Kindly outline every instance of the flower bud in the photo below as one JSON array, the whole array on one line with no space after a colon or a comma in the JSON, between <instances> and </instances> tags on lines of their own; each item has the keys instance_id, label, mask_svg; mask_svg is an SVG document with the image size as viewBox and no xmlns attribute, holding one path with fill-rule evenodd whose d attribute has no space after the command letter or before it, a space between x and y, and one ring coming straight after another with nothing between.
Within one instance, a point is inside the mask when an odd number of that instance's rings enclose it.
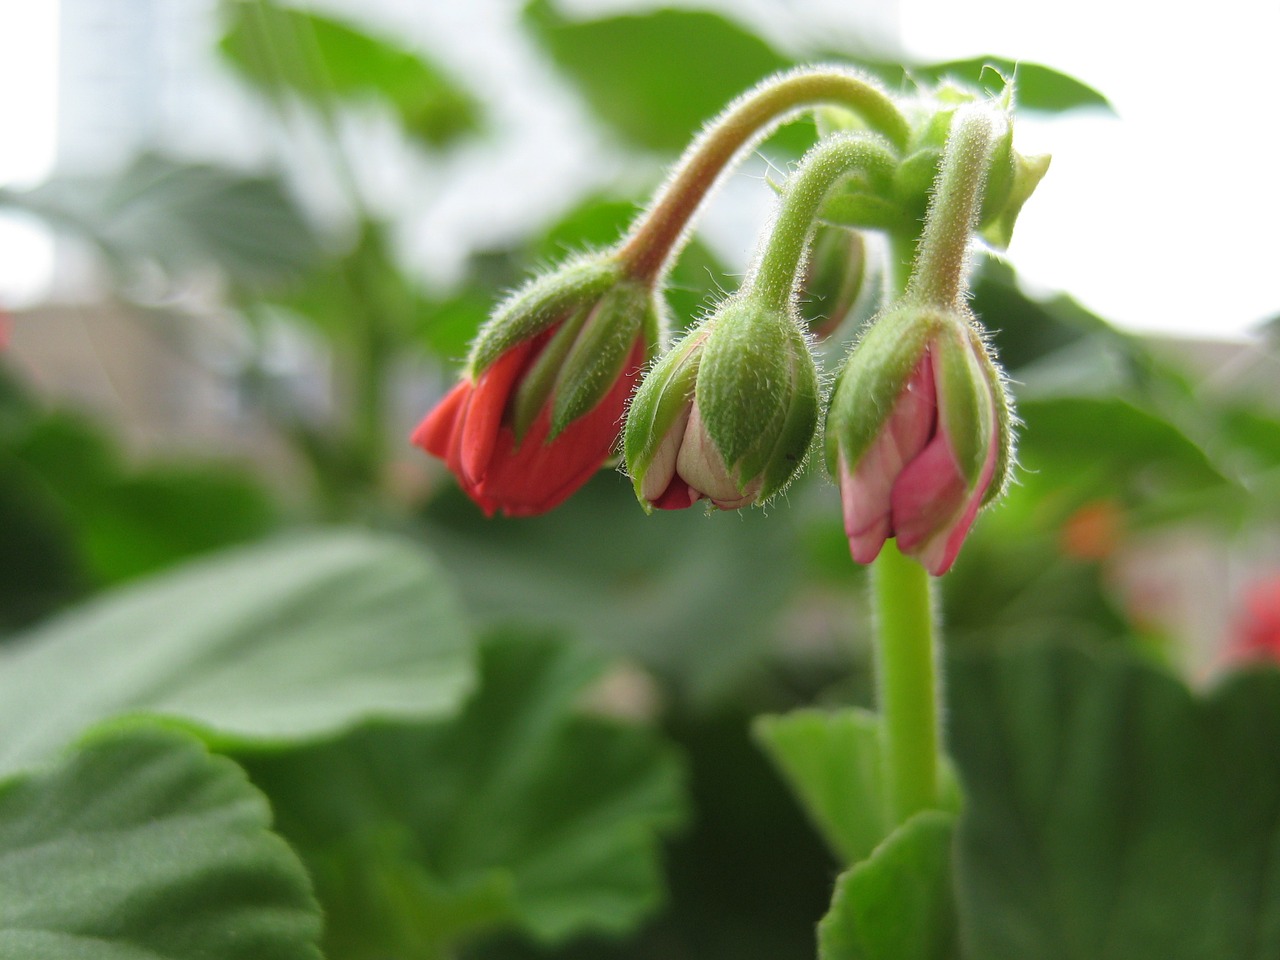
<instances>
[{"instance_id":1,"label":"flower bud","mask_svg":"<svg viewBox=\"0 0 1280 960\"><path fill-rule=\"evenodd\" d=\"M866 271L866 248L862 233L840 227L819 224L815 230L800 290L798 308L811 333L820 338L830 337L851 313L862 289Z\"/></svg>"},{"instance_id":2,"label":"flower bud","mask_svg":"<svg viewBox=\"0 0 1280 960\"><path fill-rule=\"evenodd\" d=\"M816 428L818 413L818 378L810 350L794 319L787 312L767 309L749 297L729 300L664 356L645 378L631 404L624 434L624 455L639 499L646 508L680 509L706 497L722 509L736 509L767 499L784 488L804 460Z\"/></svg>"},{"instance_id":3,"label":"flower bud","mask_svg":"<svg viewBox=\"0 0 1280 960\"><path fill-rule=\"evenodd\" d=\"M834 393L826 425L827 466L840 483L846 531L855 562L871 563L889 536L937 577L949 570L980 508L1000 493L1011 462L1011 413L1002 380L971 315L961 309L904 303L890 308L875 321L850 356Z\"/></svg>"},{"instance_id":4,"label":"flower bud","mask_svg":"<svg viewBox=\"0 0 1280 960\"><path fill-rule=\"evenodd\" d=\"M626 403L660 328L660 305L648 284L626 277L615 259L601 256L575 261L530 283L498 308L476 337L466 376L424 419L412 435L412 443L445 460L466 493L490 516L498 509L511 516L533 515L552 509L583 485L613 453Z\"/></svg>"}]
</instances>

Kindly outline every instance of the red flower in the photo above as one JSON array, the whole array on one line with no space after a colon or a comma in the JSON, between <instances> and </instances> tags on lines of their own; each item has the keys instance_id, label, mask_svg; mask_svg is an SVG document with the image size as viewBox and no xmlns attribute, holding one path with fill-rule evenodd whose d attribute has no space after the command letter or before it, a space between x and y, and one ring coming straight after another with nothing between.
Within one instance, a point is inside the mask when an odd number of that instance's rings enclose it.
<instances>
[{"instance_id":1,"label":"red flower","mask_svg":"<svg viewBox=\"0 0 1280 960\"><path fill-rule=\"evenodd\" d=\"M546 512L564 501L613 455L628 397L638 381L650 344L657 342L660 325L659 304L647 283L628 278L616 258L605 256L574 261L534 281L499 307L473 343L468 375L425 417L412 436L412 443L445 461L467 494L487 513L526 516Z\"/></svg>"},{"instance_id":2,"label":"red flower","mask_svg":"<svg viewBox=\"0 0 1280 960\"><path fill-rule=\"evenodd\" d=\"M1244 609L1234 622L1231 643L1231 652L1238 657L1280 660L1280 573L1254 584L1245 592Z\"/></svg>"},{"instance_id":3,"label":"red flower","mask_svg":"<svg viewBox=\"0 0 1280 960\"><path fill-rule=\"evenodd\" d=\"M628 399L638 380L645 357L644 342L637 338L616 381L595 407L551 438L551 400L544 405L523 437L516 438L509 411L515 392L554 333L553 329L511 348L474 381L463 379L426 417L412 435L412 443L445 461L467 494L490 516L499 510L510 516L536 515L555 508L590 479L612 454Z\"/></svg>"}]
</instances>

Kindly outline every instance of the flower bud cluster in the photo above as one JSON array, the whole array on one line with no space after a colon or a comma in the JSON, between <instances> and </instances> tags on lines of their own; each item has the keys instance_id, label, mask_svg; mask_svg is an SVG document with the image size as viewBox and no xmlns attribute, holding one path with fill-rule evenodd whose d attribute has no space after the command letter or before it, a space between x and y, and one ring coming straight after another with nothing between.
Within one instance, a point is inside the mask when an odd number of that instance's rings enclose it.
<instances>
[{"instance_id":1,"label":"flower bud cluster","mask_svg":"<svg viewBox=\"0 0 1280 960\"><path fill-rule=\"evenodd\" d=\"M1019 211L1046 170L1049 158L1027 158L1015 151L1006 112L976 102L976 94L940 89L930 101L900 106L866 79L836 68L786 73L737 101L695 142L658 198L615 249L574 260L529 284L502 305L476 337L463 379L418 426L412 442L444 460L466 493L488 514L535 515L559 505L619 451L644 509L683 509L701 501L726 511L764 502L786 488L801 470L822 418L824 401L811 340L831 335L853 313L868 272L864 230L883 230L900 249L926 225L907 291L869 324L838 376L825 424L826 465L839 484L852 557L870 563L889 537L936 576L950 568L979 510L1000 492L1012 466L1012 418L1003 380L977 320L964 306L965 248L975 230L995 247L1007 246ZM798 106L836 105L823 114L824 134L788 180L754 266L739 292L725 300L665 353L662 279L687 234L687 223L727 164Z\"/></svg>"}]
</instances>

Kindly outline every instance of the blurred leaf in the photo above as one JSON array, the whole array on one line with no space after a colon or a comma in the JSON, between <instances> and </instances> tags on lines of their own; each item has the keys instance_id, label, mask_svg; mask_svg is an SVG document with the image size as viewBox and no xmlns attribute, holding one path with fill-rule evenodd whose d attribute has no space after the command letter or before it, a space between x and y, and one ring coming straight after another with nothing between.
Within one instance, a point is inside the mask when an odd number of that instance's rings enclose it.
<instances>
[{"instance_id":1,"label":"blurred leaf","mask_svg":"<svg viewBox=\"0 0 1280 960\"><path fill-rule=\"evenodd\" d=\"M1037 645L996 656L954 658L950 675L951 742L968 801L957 827L957 896L966 955L991 960L1120 960L1240 960L1280 955L1280 902L1272 894L1280 883L1280 758L1273 733L1280 729L1280 672L1270 669L1235 677L1207 699L1197 700L1181 683L1136 660Z\"/></svg>"},{"instance_id":2,"label":"blurred leaf","mask_svg":"<svg viewBox=\"0 0 1280 960\"><path fill-rule=\"evenodd\" d=\"M152 263L175 274L218 266L234 281L252 284L267 283L297 274L316 261L319 242L304 217L276 177L245 174L205 164L184 163L144 152L124 171L97 178L55 178L23 194L0 189L0 207L15 207L47 220L54 228L67 230L94 242L118 271Z\"/></svg>"},{"instance_id":3,"label":"blurred leaf","mask_svg":"<svg viewBox=\"0 0 1280 960\"><path fill-rule=\"evenodd\" d=\"M867 859L841 875L836 884L831 909L819 925L819 960L955 960L958 956L956 945L956 916L951 865L951 845L954 814L927 810L904 823Z\"/></svg>"},{"instance_id":4,"label":"blurred leaf","mask_svg":"<svg viewBox=\"0 0 1280 960\"><path fill-rule=\"evenodd\" d=\"M486 518L454 489L432 504L424 537L456 576L471 615L489 624L532 624L566 632L602 650L634 656L698 700L709 701L762 666L763 653L777 640L776 622L796 582L799 562L793 510L706 514L698 509L646 516L635 504L630 482L617 473L604 472L550 515L515 520Z\"/></svg>"},{"instance_id":5,"label":"blurred leaf","mask_svg":"<svg viewBox=\"0 0 1280 960\"><path fill-rule=\"evenodd\" d=\"M161 957L213 960L319 960L320 914L301 864L279 837L271 833L269 807L232 761L208 755L202 746L180 733L139 728L98 735L40 774L17 777L0 783L0 954L8 960L47 960L55 957L112 960L156 960Z\"/></svg>"},{"instance_id":6,"label":"blurred leaf","mask_svg":"<svg viewBox=\"0 0 1280 960\"><path fill-rule=\"evenodd\" d=\"M1111 397L1063 397L1019 402L1018 411L1025 423L1020 434L1019 455L1024 471L1052 474L1058 486L1071 485L1082 491L1091 489L1097 497L1108 493L1147 509L1154 519L1178 518L1184 497L1214 489L1238 501L1243 492L1219 472L1203 450L1173 424L1122 399ZM1199 500L1189 501L1198 509Z\"/></svg>"},{"instance_id":7,"label":"blurred leaf","mask_svg":"<svg viewBox=\"0 0 1280 960\"><path fill-rule=\"evenodd\" d=\"M0 461L13 482L22 484L39 507L61 522L85 572L98 584L110 584L149 573L196 554L258 538L269 532L276 523L276 511L264 492L246 476L216 464L126 468L103 434L68 414L37 415L23 430L0 431Z\"/></svg>"},{"instance_id":8,"label":"blurred leaf","mask_svg":"<svg viewBox=\"0 0 1280 960\"><path fill-rule=\"evenodd\" d=\"M994 257L983 257L973 278L971 307L991 333L1001 362L1007 370L1016 371L1055 351L1078 341L1088 333L1105 325L1102 321L1065 297L1045 302L1029 296L1019 286L1015 272L1007 263Z\"/></svg>"},{"instance_id":9,"label":"blurred leaf","mask_svg":"<svg viewBox=\"0 0 1280 960\"><path fill-rule=\"evenodd\" d=\"M1089 499L1101 489L1109 496L1119 496L1113 482L1073 490L1070 479L1045 473L1025 473L999 506L985 513L967 540L955 567L942 581L948 646L955 649L1025 645L1027 636L1043 640L1087 640L1101 644L1128 642L1133 629L1126 619L1104 554L1091 557L1072 556L1065 548L1062 528L1073 512L1093 501Z\"/></svg>"},{"instance_id":10,"label":"blurred leaf","mask_svg":"<svg viewBox=\"0 0 1280 960\"><path fill-rule=\"evenodd\" d=\"M754 734L784 776L842 864L853 864L865 859L890 832L891 825L883 793L879 718L860 708L836 712L798 710L785 715L760 717L754 724Z\"/></svg>"},{"instance_id":11,"label":"blurred leaf","mask_svg":"<svg viewBox=\"0 0 1280 960\"><path fill-rule=\"evenodd\" d=\"M470 95L427 58L386 38L377 38L338 20L264 0L223 0L227 24L219 49L243 76L273 97L290 91L322 109L330 110L338 99L368 97L385 101L395 112L407 133L431 147L443 147L479 127L479 108Z\"/></svg>"},{"instance_id":12,"label":"blurred leaf","mask_svg":"<svg viewBox=\"0 0 1280 960\"><path fill-rule=\"evenodd\" d=\"M108 593L9 644L0 654L0 770L11 770L40 761L94 723L120 714L153 713L175 717L208 729L217 738L264 745L331 735L370 717L446 716L456 710L473 681L468 641L441 574L423 553L401 541L350 532L300 537L226 553Z\"/></svg>"},{"instance_id":13,"label":"blurred leaf","mask_svg":"<svg viewBox=\"0 0 1280 960\"><path fill-rule=\"evenodd\" d=\"M631 144L649 149L675 153L733 98L770 74L792 64L760 38L718 15L700 11L666 9L587 20L570 20L558 13L552 0L532 0L525 6L525 20L555 62L575 83L597 116Z\"/></svg>"},{"instance_id":14,"label":"blurred leaf","mask_svg":"<svg viewBox=\"0 0 1280 960\"><path fill-rule=\"evenodd\" d=\"M548 945L589 930L618 934L632 928L661 898L657 838L682 820L681 776L674 756L649 731L575 714L574 705L600 665L571 648L539 640L508 638L491 642L483 649L480 690L457 718L431 724L365 727L336 742L249 760L251 776L271 797L281 831L295 844L310 867L327 914L326 947L331 957L445 956L451 944L492 928L514 925Z\"/></svg>"},{"instance_id":15,"label":"blurred leaf","mask_svg":"<svg viewBox=\"0 0 1280 960\"><path fill-rule=\"evenodd\" d=\"M858 59L862 65L882 78L890 89L907 89L910 81L923 85L935 85L950 80L979 89L990 96L999 96L1005 88L1006 78L1015 80L1015 106L1021 112L1032 111L1056 113L1083 108L1094 108L1112 112L1113 108L1105 96L1091 86L1052 68L1034 63L987 55L967 59L928 64L913 64L904 66L899 62L875 59Z\"/></svg>"}]
</instances>

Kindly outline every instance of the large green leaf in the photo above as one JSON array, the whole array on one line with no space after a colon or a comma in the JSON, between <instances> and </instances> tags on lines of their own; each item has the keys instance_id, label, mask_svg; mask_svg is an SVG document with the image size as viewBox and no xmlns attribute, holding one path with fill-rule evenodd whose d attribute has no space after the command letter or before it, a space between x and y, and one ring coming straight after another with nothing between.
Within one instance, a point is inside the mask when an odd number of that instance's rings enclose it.
<instances>
[{"instance_id":1,"label":"large green leaf","mask_svg":"<svg viewBox=\"0 0 1280 960\"><path fill-rule=\"evenodd\" d=\"M454 712L473 680L468 637L439 571L422 552L404 542L353 532L299 537L222 554L109 593L14 641L0 652L0 771L39 761L96 722L119 714L156 713L183 719L230 740L269 743L331 735L365 718L439 716Z\"/></svg>"},{"instance_id":2,"label":"large green leaf","mask_svg":"<svg viewBox=\"0 0 1280 960\"><path fill-rule=\"evenodd\" d=\"M243 473L212 463L142 467L126 466L106 436L88 422L67 414L34 410L10 430L0 426L0 468L14 497L20 497L63 523L91 580L99 584L113 583L155 571L196 554L265 536L277 522L277 511L264 490Z\"/></svg>"},{"instance_id":3,"label":"large green leaf","mask_svg":"<svg viewBox=\"0 0 1280 960\"><path fill-rule=\"evenodd\" d=\"M957 892L966 956L988 960L1205 960L1259 960L1280 955L1280 754L1280 673L1272 668L1236 677L1206 699L1198 699L1182 684L1144 663L1120 656L1093 657L1074 649L1034 647L996 657L958 657L951 672L951 743L965 788L966 807L957 827Z\"/></svg>"},{"instance_id":4,"label":"large green leaf","mask_svg":"<svg viewBox=\"0 0 1280 960\"><path fill-rule=\"evenodd\" d=\"M676 152L736 95L791 63L760 38L715 14L699 11L667 9L588 20L570 20L559 14L550 0L533 0L525 7L525 19L561 70L573 79L598 117L629 142L645 148Z\"/></svg>"},{"instance_id":5,"label":"large green leaf","mask_svg":"<svg viewBox=\"0 0 1280 960\"><path fill-rule=\"evenodd\" d=\"M865 710L851 709L840 711L798 710L785 715L757 718L753 732L788 781L838 858L848 865L864 859L890 833L891 825L884 794L879 718Z\"/></svg>"},{"instance_id":6,"label":"large green leaf","mask_svg":"<svg viewBox=\"0 0 1280 960\"><path fill-rule=\"evenodd\" d=\"M184 163L152 154L142 154L125 171L98 178L55 178L23 194L0 189L0 207L16 207L46 220L56 228L71 231L93 242L119 270L152 262L175 274L216 265L235 281L258 284L296 275L314 262L320 249L316 236L277 178L244 174L205 164Z\"/></svg>"},{"instance_id":7,"label":"large green leaf","mask_svg":"<svg viewBox=\"0 0 1280 960\"><path fill-rule=\"evenodd\" d=\"M9 960L319 960L320 915L301 864L284 842L269 830L270 814L265 801L231 760L210 756L198 742L178 732L139 728L103 733L76 749L49 770L0 782L0 955Z\"/></svg>"},{"instance_id":8,"label":"large green leaf","mask_svg":"<svg viewBox=\"0 0 1280 960\"><path fill-rule=\"evenodd\" d=\"M896 830L866 859L838 878L830 911L819 924L819 960L954 960L957 956L956 915L951 866L951 848L954 814L929 810L913 817Z\"/></svg>"},{"instance_id":9,"label":"large green leaf","mask_svg":"<svg viewBox=\"0 0 1280 960\"><path fill-rule=\"evenodd\" d=\"M224 3L227 25L220 46L223 53L245 77L274 97L287 90L328 111L340 100L361 97L378 98L393 109L408 133L433 148L445 145L479 126L479 110L473 98L431 61L388 38L375 37L351 25L326 16L264 0L228 0Z\"/></svg>"},{"instance_id":10,"label":"large green leaf","mask_svg":"<svg viewBox=\"0 0 1280 960\"><path fill-rule=\"evenodd\" d=\"M618 933L629 929L660 900L658 837L682 819L680 769L669 749L644 729L577 715L573 707L600 664L571 648L539 640L508 637L484 647L481 690L457 719L433 723L363 728L336 742L248 759L251 777L270 795L281 829L307 861L328 915L326 950L332 959L442 955L451 944L486 930L514 926L549 944L587 930Z\"/></svg>"},{"instance_id":11,"label":"large green leaf","mask_svg":"<svg viewBox=\"0 0 1280 960\"><path fill-rule=\"evenodd\" d=\"M667 511L648 516L637 508L629 481L617 473L604 472L550 515L515 520L487 519L458 493L440 497L432 504L425 537L457 577L470 613L489 625L535 624L561 630L598 648L635 657L705 704L759 669L770 645L778 640L777 620L796 582L798 563L794 510L719 512L709 516L703 510Z\"/></svg>"}]
</instances>

